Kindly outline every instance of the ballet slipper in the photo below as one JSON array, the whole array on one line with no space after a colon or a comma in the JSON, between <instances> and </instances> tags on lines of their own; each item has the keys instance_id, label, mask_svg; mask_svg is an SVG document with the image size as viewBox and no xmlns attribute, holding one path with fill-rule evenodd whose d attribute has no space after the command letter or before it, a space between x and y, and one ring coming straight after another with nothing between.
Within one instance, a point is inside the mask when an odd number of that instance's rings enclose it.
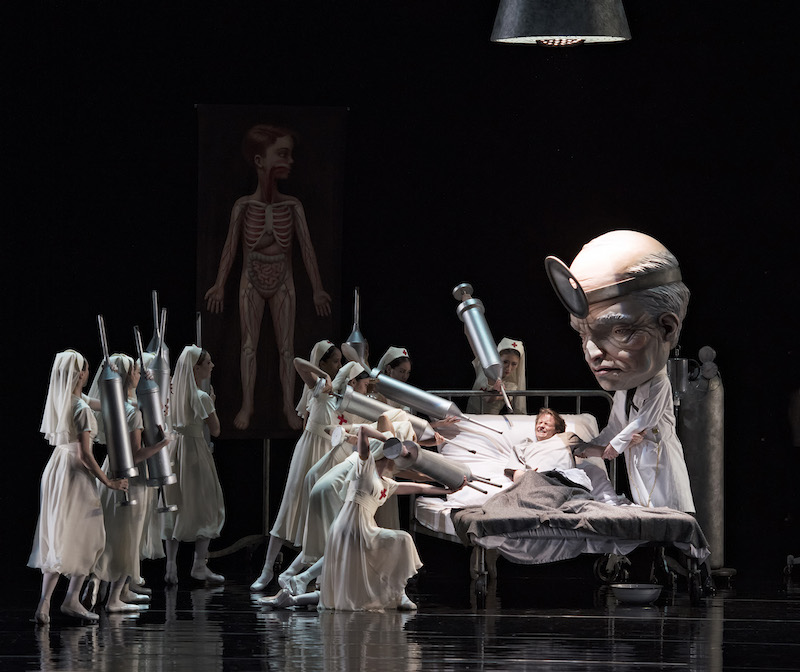
<instances>
[{"instance_id":1,"label":"ballet slipper","mask_svg":"<svg viewBox=\"0 0 800 672\"><path fill-rule=\"evenodd\" d=\"M274 596L266 598L260 598L259 601L263 606L268 606L277 609L283 608L294 605L294 599L290 592L287 589L283 588Z\"/></svg>"},{"instance_id":2,"label":"ballet slipper","mask_svg":"<svg viewBox=\"0 0 800 672\"><path fill-rule=\"evenodd\" d=\"M151 599L150 595L144 594L137 594L129 590L123 590L120 596L120 600L124 603L131 605L137 605L148 604Z\"/></svg>"},{"instance_id":3,"label":"ballet slipper","mask_svg":"<svg viewBox=\"0 0 800 672\"><path fill-rule=\"evenodd\" d=\"M400 602L397 607L398 611L413 611L417 610L417 605L409 598L405 592L401 596Z\"/></svg>"},{"instance_id":4,"label":"ballet slipper","mask_svg":"<svg viewBox=\"0 0 800 672\"><path fill-rule=\"evenodd\" d=\"M128 604L120 600L119 602L109 603L105 605L105 611L108 613L138 613L140 610L139 606L135 604Z\"/></svg>"},{"instance_id":5,"label":"ballet slipper","mask_svg":"<svg viewBox=\"0 0 800 672\"><path fill-rule=\"evenodd\" d=\"M80 599L81 603L89 610L95 606L97 599L100 586L100 582L98 578L91 575L84 585Z\"/></svg>"},{"instance_id":6,"label":"ballet slipper","mask_svg":"<svg viewBox=\"0 0 800 672\"><path fill-rule=\"evenodd\" d=\"M209 569L205 563L201 564L197 564L193 565L190 575L195 580L219 584L224 583L225 579L221 574L216 574Z\"/></svg>"},{"instance_id":7,"label":"ballet slipper","mask_svg":"<svg viewBox=\"0 0 800 672\"><path fill-rule=\"evenodd\" d=\"M166 584L171 585L177 585L178 583L177 570L176 563L167 561L165 575L164 580Z\"/></svg>"},{"instance_id":8,"label":"ballet slipper","mask_svg":"<svg viewBox=\"0 0 800 672\"><path fill-rule=\"evenodd\" d=\"M71 605L61 604L60 610L62 614L75 618L90 621L99 621L99 615L95 613L86 610L80 604L76 607Z\"/></svg>"},{"instance_id":9,"label":"ballet slipper","mask_svg":"<svg viewBox=\"0 0 800 672\"><path fill-rule=\"evenodd\" d=\"M307 588L309 584L313 579L311 578L302 578L305 572L289 577L287 586L286 587L292 595L296 596L301 595L307 592Z\"/></svg>"},{"instance_id":10,"label":"ballet slipper","mask_svg":"<svg viewBox=\"0 0 800 672\"><path fill-rule=\"evenodd\" d=\"M283 572L279 575L277 581L280 588L285 588L289 589L289 583L291 579L295 576L295 572L289 567Z\"/></svg>"},{"instance_id":11,"label":"ballet slipper","mask_svg":"<svg viewBox=\"0 0 800 672\"><path fill-rule=\"evenodd\" d=\"M250 591L259 592L265 590L272 580L273 576L272 569L266 572L262 572L258 579L250 585Z\"/></svg>"}]
</instances>

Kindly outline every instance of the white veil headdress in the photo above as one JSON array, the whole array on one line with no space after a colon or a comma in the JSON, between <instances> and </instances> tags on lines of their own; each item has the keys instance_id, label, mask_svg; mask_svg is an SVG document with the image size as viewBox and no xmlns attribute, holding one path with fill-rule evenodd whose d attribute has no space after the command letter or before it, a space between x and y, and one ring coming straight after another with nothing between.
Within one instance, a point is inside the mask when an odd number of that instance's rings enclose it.
<instances>
[{"instance_id":1,"label":"white veil headdress","mask_svg":"<svg viewBox=\"0 0 800 672\"><path fill-rule=\"evenodd\" d=\"M377 367L381 373L385 373L386 366L395 360L402 357L410 358L408 351L404 348L396 346L390 346L379 361Z\"/></svg>"},{"instance_id":2,"label":"white veil headdress","mask_svg":"<svg viewBox=\"0 0 800 672\"><path fill-rule=\"evenodd\" d=\"M175 366L172 383L171 408L173 427L181 427L190 425L205 419L208 415L204 409L198 394L198 389L193 368L198 362L203 351L199 346L189 345L184 348Z\"/></svg>"},{"instance_id":3,"label":"white veil headdress","mask_svg":"<svg viewBox=\"0 0 800 672\"><path fill-rule=\"evenodd\" d=\"M344 393L344 389L347 384L365 371L364 367L357 362L351 361L344 365L333 379L332 384L333 392L340 395Z\"/></svg>"},{"instance_id":4,"label":"white veil headdress","mask_svg":"<svg viewBox=\"0 0 800 672\"><path fill-rule=\"evenodd\" d=\"M322 358L335 344L329 340L323 340L318 342L313 346L309 360L314 366L319 367ZM299 401L295 408L298 416L304 418L308 415L308 404L311 398L312 390L305 384Z\"/></svg>"},{"instance_id":5,"label":"white veil headdress","mask_svg":"<svg viewBox=\"0 0 800 672\"><path fill-rule=\"evenodd\" d=\"M85 359L81 354L73 350L67 350L56 354L51 371L49 386L40 430L51 445L56 446L69 443L71 431L73 427L73 405L72 394L78 382L79 376L84 366Z\"/></svg>"},{"instance_id":6,"label":"white veil headdress","mask_svg":"<svg viewBox=\"0 0 800 672\"><path fill-rule=\"evenodd\" d=\"M498 353L508 350L514 350L520 355L520 363L510 377L510 381L516 385L517 390L526 390L526 365L524 344L521 340L504 337L497 345ZM484 373L479 359L475 358L472 362L476 372L476 379L472 387L473 390L488 389L489 385L487 377ZM525 396L518 396L513 399L512 404L515 413L524 414L528 411ZM478 413L479 398L470 398L467 412Z\"/></svg>"}]
</instances>

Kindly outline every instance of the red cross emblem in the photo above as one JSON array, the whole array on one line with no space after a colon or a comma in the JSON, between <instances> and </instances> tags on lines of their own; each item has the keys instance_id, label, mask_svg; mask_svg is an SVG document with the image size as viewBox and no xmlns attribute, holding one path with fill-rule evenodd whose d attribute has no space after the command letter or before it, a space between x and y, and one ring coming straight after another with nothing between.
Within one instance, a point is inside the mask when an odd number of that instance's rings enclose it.
<instances>
[{"instance_id":1,"label":"red cross emblem","mask_svg":"<svg viewBox=\"0 0 800 672\"><path fill-rule=\"evenodd\" d=\"M380 500L386 497L386 494L387 492L385 488L381 491L379 498L379 500Z\"/></svg>"},{"instance_id":2,"label":"red cross emblem","mask_svg":"<svg viewBox=\"0 0 800 672\"><path fill-rule=\"evenodd\" d=\"M402 352L403 355L406 356L408 355L407 350L404 349Z\"/></svg>"},{"instance_id":3,"label":"red cross emblem","mask_svg":"<svg viewBox=\"0 0 800 672\"><path fill-rule=\"evenodd\" d=\"M338 417L339 425L341 425L346 424L347 420L343 414L340 414Z\"/></svg>"},{"instance_id":4,"label":"red cross emblem","mask_svg":"<svg viewBox=\"0 0 800 672\"><path fill-rule=\"evenodd\" d=\"M512 345L512 347L516 348L517 347L518 347L516 342L513 342Z\"/></svg>"}]
</instances>

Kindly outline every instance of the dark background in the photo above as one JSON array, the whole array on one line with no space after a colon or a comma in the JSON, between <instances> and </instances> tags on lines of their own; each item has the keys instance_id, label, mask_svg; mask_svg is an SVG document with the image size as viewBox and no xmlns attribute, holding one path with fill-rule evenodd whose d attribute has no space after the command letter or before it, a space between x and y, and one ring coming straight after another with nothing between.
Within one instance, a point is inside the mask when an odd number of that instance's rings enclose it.
<instances>
[{"instance_id":1,"label":"dark background","mask_svg":"<svg viewBox=\"0 0 800 672\"><path fill-rule=\"evenodd\" d=\"M550 253L570 261L585 241L612 228L636 228L657 237L677 255L693 295L682 338L683 354L693 358L703 344L716 348L726 394L726 563L742 572L779 571L787 553L800 553L800 541L786 522L798 455L789 438L787 411L789 391L800 385L797 344L798 80L796 33L800 6L790 0L625 2L633 38L630 43L557 49L492 44L488 40L497 4L490 0L422 0L311 3L299 2L200 3L64 2L34 3L3 20L3 94L5 351L11 375L4 393L5 457L0 502L11 524L3 532L3 561L33 584L39 577L24 568L37 515L37 482L50 451L38 432L52 355L69 346L87 354L95 368L100 354L95 315L105 314L112 348L133 350L131 327L140 323L150 335L150 291L157 288L171 315L167 337L175 357L194 337L194 315L207 288L196 284L198 128L195 104L279 105L347 108L342 240L316 254L341 254L341 284L327 287L335 302L333 332L312 335L342 341L350 331L352 287L362 287L362 330L371 343L374 362L389 344L406 346L414 359L413 383L426 388L470 386L471 357L450 291L466 279L485 303L492 332L526 342L529 387L595 387L563 310L548 285L541 261ZM237 441L225 425L216 452L230 517L217 548L260 530L261 441ZM272 492L280 492L292 441L273 442Z\"/></svg>"}]
</instances>

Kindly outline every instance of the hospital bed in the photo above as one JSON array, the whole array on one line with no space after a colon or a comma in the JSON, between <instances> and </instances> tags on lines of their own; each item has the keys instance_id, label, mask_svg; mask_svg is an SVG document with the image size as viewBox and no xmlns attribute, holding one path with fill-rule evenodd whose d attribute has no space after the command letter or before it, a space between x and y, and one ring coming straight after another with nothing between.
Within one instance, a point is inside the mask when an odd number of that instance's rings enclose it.
<instances>
[{"instance_id":1,"label":"hospital bed","mask_svg":"<svg viewBox=\"0 0 800 672\"><path fill-rule=\"evenodd\" d=\"M667 509L642 509L616 493L614 463L609 463L611 474L600 457L572 462L566 447L560 451L553 447L536 456L539 473L550 472L569 483L578 483L591 491L593 509L582 520L548 515L544 521L537 517L527 529L498 533L478 533L464 520L471 507L482 506L493 496L508 490L513 484L504 472L515 446L533 437L536 414L540 406L551 407L563 416L569 430L587 441L599 434L598 416L604 424L610 410L612 396L602 390L529 390L513 393L528 396L528 415L472 415L483 427L475 423L461 423L439 429L440 433L457 443L440 445L440 452L468 466L474 475L491 480L491 485L473 481L477 488L467 487L444 498L418 497L411 504L410 531L452 542L476 546L479 559L475 589L478 604L484 600L487 580L486 551L494 550L511 562L522 564L544 564L577 557L582 554L598 554L594 573L603 582L624 581L628 554L640 546L673 547L683 553L690 596L693 603L698 604L702 591L699 567L711 553L694 516ZM481 394L471 391L435 390L436 395L452 398ZM609 527L606 514L623 516ZM595 532L604 529L614 529L612 535ZM459 521L461 529L457 531L454 519ZM652 520L657 513L660 517L654 524Z\"/></svg>"}]
</instances>

